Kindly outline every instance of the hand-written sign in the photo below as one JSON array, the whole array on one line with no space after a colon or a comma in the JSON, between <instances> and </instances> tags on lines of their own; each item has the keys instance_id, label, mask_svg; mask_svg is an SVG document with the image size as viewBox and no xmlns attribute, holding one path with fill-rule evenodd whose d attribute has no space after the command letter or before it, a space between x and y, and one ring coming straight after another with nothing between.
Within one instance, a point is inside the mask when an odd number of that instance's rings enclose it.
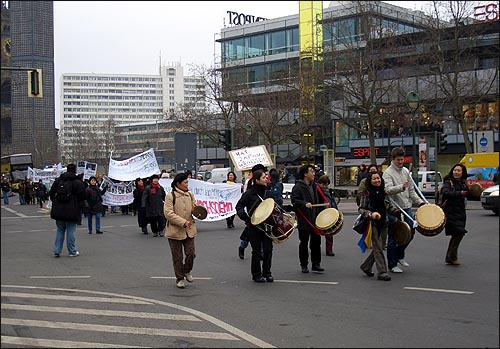
<instances>
[{"instance_id":1,"label":"hand-written sign","mask_svg":"<svg viewBox=\"0 0 500 349\"><path fill-rule=\"evenodd\" d=\"M237 171L242 171L251 169L255 165L259 163L267 167L273 165L272 160L265 146L261 144L260 146L250 147L229 151L229 154L234 165Z\"/></svg>"}]
</instances>

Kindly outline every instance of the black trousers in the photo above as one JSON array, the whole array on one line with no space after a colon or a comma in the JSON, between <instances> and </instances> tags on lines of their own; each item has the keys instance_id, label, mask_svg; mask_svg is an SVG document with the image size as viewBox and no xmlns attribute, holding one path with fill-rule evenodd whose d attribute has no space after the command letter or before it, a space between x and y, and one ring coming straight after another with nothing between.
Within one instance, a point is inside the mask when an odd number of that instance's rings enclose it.
<instances>
[{"instance_id":1,"label":"black trousers","mask_svg":"<svg viewBox=\"0 0 500 349\"><path fill-rule=\"evenodd\" d=\"M272 258L273 248L273 244L270 238L262 231L252 226L248 230L249 236L249 240L252 247L251 270L252 278L255 279L255 278L272 276L271 271Z\"/></svg>"},{"instance_id":2,"label":"black trousers","mask_svg":"<svg viewBox=\"0 0 500 349\"><path fill-rule=\"evenodd\" d=\"M319 266L321 262L321 236L317 234L311 229L299 229L299 260L301 266L308 266L309 256L309 249L311 256L311 262L313 266Z\"/></svg>"}]
</instances>

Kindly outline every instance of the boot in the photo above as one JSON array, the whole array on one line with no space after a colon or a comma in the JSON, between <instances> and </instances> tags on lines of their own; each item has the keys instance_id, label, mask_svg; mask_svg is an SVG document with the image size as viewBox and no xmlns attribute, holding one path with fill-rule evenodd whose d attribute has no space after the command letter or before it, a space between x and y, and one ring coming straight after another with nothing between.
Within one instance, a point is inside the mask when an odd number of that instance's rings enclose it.
<instances>
[{"instance_id":1,"label":"boot","mask_svg":"<svg viewBox=\"0 0 500 349\"><path fill-rule=\"evenodd\" d=\"M238 250L238 252L239 258L243 260L244 258L244 253L245 249L244 248L240 246Z\"/></svg>"},{"instance_id":2,"label":"boot","mask_svg":"<svg viewBox=\"0 0 500 349\"><path fill-rule=\"evenodd\" d=\"M143 227L141 228L143 233L146 234L148 234L147 226L145 227Z\"/></svg>"}]
</instances>

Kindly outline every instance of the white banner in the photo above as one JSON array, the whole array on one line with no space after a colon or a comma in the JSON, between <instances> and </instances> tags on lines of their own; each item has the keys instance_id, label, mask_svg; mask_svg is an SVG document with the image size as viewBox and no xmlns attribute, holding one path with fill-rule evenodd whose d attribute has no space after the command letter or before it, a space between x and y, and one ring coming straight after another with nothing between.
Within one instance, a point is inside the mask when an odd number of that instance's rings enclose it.
<instances>
[{"instance_id":1,"label":"white banner","mask_svg":"<svg viewBox=\"0 0 500 349\"><path fill-rule=\"evenodd\" d=\"M255 165L259 163L267 167L273 166L273 162L266 148L263 144L258 146L250 147L229 151L229 154L234 165L237 171L242 171L251 169Z\"/></svg>"},{"instance_id":2,"label":"white banner","mask_svg":"<svg viewBox=\"0 0 500 349\"><path fill-rule=\"evenodd\" d=\"M52 182L59 177L62 173L66 172L66 168L62 169L54 169L56 168L48 169L33 169L29 167L28 168L28 173L27 178L32 178L33 182L37 182L41 179L43 183L50 183Z\"/></svg>"},{"instance_id":3,"label":"white banner","mask_svg":"<svg viewBox=\"0 0 500 349\"><path fill-rule=\"evenodd\" d=\"M239 185L220 183L211 183L194 179L189 179L189 191L193 193L197 205L204 206L207 210L208 216L202 221L217 221L222 220L236 214L236 205L241 197L241 186ZM173 179L168 179L164 178L159 180L160 184L165 190L167 194L172 190L171 185Z\"/></svg>"},{"instance_id":4,"label":"white banner","mask_svg":"<svg viewBox=\"0 0 500 349\"><path fill-rule=\"evenodd\" d=\"M105 183L108 187L102 198L103 198L103 205L112 206L121 206L128 205L132 203L134 199L133 195L133 191L135 188L134 182L126 182L114 183L105 177L103 184Z\"/></svg>"},{"instance_id":5,"label":"white banner","mask_svg":"<svg viewBox=\"0 0 500 349\"><path fill-rule=\"evenodd\" d=\"M156 174L160 174L160 170L153 150L151 147L151 149L126 160L120 161L114 160L110 157L108 176L113 179L123 181L132 181L139 177L142 178L146 178Z\"/></svg>"}]
</instances>

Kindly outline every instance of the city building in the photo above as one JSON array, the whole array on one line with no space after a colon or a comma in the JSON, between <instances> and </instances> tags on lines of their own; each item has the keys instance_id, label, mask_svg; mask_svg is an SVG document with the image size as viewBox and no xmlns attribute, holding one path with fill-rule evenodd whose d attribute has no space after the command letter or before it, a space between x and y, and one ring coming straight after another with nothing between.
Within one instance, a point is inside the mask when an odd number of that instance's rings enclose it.
<instances>
[{"instance_id":1,"label":"city building","mask_svg":"<svg viewBox=\"0 0 500 349\"><path fill-rule=\"evenodd\" d=\"M2 43L1 58L2 68L1 93L1 156L19 153L32 153L34 166L41 167L47 164L52 164L58 162L57 133L55 126L54 70L54 44L53 1L2 1L2 18L1 39ZM41 76L42 86L39 97L28 97L28 75L29 69L41 69Z\"/></svg>"},{"instance_id":2,"label":"city building","mask_svg":"<svg viewBox=\"0 0 500 349\"><path fill-rule=\"evenodd\" d=\"M393 146L404 146L410 163L416 142L423 137L432 150L436 130L447 134L448 148L440 154L439 170L446 169L466 152L463 130L467 132L471 141L475 132L493 132L494 150L498 152L498 49L499 45L498 16L492 20L476 17L458 25L465 29L460 31L460 41L467 42L467 57L458 68L459 73L468 74L478 81L484 77L489 86L488 93L471 83L456 96L463 102L459 108L432 83L437 77L440 70L449 66L449 62L438 64L429 57L438 46L452 57L457 53L452 41L456 28L449 22L441 22L443 37L437 42L430 42L426 36L430 19L423 12L410 10L379 1L332 1L316 19L323 27L313 34L315 40L321 42L321 78L318 96L332 113L328 114L319 110L314 113L316 123L300 136L301 154L297 156L292 152L276 157L278 165L322 162L328 171L335 174L335 185L351 184L355 181L358 165L370 163L370 149L375 148L378 165L388 164L388 154ZM228 95L225 99L231 102L240 102L250 95L261 101L273 95L288 94L292 100L299 100L301 91L296 87L303 78L300 36L301 19L298 14L223 28L218 41L221 45L221 59L217 66L223 77L223 91L239 91ZM383 56L377 63L382 66L361 77L366 81L379 79L380 85L395 86L382 94L377 90L369 97L378 100L361 106L346 97L345 86L353 81L347 60L368 51L367 44L375 45L370 54ZM410 111L404 96L411 91L418 91L420 96L418 110ZM373 145L363 131L367 128L369 112L377 119L372 129L375 139ZM302 105L295 105L291 111L303 118ZM246 132L243 126L234 130L235 140L240 139L235 135ZM458 123L454 115L464 113L464 123ZM348 46L354 47L353 52L348 52ZM290 127L293 123L287 123L282 128Z\"/></svg>"}]
</instances>

